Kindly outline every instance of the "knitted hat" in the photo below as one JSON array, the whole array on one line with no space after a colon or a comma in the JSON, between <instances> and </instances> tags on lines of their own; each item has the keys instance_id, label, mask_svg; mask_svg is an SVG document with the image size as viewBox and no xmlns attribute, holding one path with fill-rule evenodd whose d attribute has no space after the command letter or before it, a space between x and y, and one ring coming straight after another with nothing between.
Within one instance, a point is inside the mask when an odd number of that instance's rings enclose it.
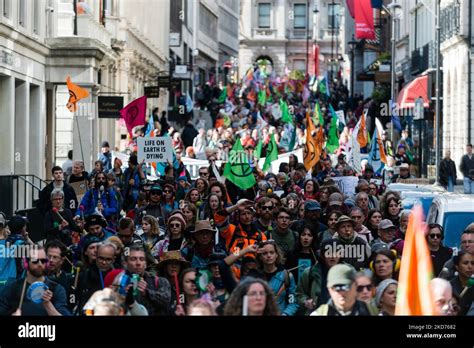
<instances>
[{"instance_id":1,"label":"knitted hat","mask_svg":"<svg viewBox=\"0 0 474 348\"><path fill-rule=\"evenodd\" d=\"M122 269L113 269L107 274L104 280L104 287L108 287L113 284L115 279L120 273L124 272L124 270Z\"/></svg>"},{"instance_id":2,"label":"knitted hat","mask_svg":"<svg viewBox=\"0 0 474 348\"><path fill-rule=\"evenodd\" d=\"M172 222L170 221L176 220L181 223L182 228L184 229L185 225L186 227L186 222L184 217L182 214L182 213L177 212L175 213L169 217L168 222L167 220L167 225L168 225Z\"/></svg>"},{"instance_id":3,"label":"knitted hat","mask_svg":"<svg viewBox=\"0 0 474 348\"><path fill-rule=\"evenodd\" d=\"M376 289L376 294L375 301L378 308L380 306L380 302L383 295L383 294L389 285L393 284L398 285L398 283L396 280L392 279L386 279L379 283L379 284Z\"/></svg>"}]
</instances>

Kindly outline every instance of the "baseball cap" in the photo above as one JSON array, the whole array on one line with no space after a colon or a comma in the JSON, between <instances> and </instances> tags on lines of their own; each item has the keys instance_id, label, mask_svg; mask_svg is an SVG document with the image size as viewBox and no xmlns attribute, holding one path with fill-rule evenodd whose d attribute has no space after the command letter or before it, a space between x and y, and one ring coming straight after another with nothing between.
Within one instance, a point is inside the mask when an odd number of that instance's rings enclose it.
<instances>
[{"instance_id":1,"label":"baseball cap","mask_svg":"<svg viewBox=\"0 0 474 348\"><path fill-rule=\"evenodd\" d=\"M384 219L379 223L378 228L383 230L391 228L396 228L394 224L393 224L391 220L387 219Z\"/></svg>"},{"instance_id":2,"label":"baseball cap","mask_svg":"<svg viewBox=\"0 0 474 348\"><path fill-rule=\"evenodd\" d=\"M336 285L351 285L355 281L356 277L356 271L352 266L344 264L337 264L330 268L327 278L327 287L330 288Z\"/></svg>"},{"instance_id":3,"label":"baseball cap","mask_svg":"<svg viewBox=\"0 0 474 348\"><path fill-rule=\"evenodd\" d=\"M320 205L317 201L313 200L309 200L305 202L304 206L304 210L307 211L319 211L321 210L321 206Z\"/></svg>"},{"instance_id":4,"label":"baseball cap","mask_svg":"<svg viewBox=\"0 0 474 348\"><path fill-rule=\"evenodd\" d=\"M328 203L329 206L334 206L334 205L338 206L342 206L344 200L342 194L338 193L339 192L334 192L329 196Z\"/></svg>"}]
</instances>

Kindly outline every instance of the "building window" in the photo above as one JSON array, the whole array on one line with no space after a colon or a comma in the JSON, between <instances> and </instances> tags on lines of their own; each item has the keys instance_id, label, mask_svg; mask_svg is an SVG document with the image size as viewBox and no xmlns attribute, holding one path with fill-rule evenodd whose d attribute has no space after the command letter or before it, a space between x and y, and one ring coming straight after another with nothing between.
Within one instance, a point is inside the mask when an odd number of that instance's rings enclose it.
<instances>
[{"instance_id":1,"label":"building window","mask_svg":"<svg viewBox=\"0 0 474 348\"><path fill-rule=\"evenodd\" d=\"M37 35L39 35L39 2L37 1L33 1L33 33Z\"/></svg>"},{"instance_id":2,"label":"building window","mask_svg":"<svg viewBox=\"0 0 474 348\"><path fill-rule=\"evenodd\" d=\"M217 40L217 35L218 23L217 16L216 16L209 10L204 6L200 4L200 29L209 37L213 39Z\"/></svg>"},{"instance_id":3,"label":"building window","mask_svg":"<svg viewBox=\"0 0 474 348\"><path fill-rule=\"evenodd\" d=\"M298 70L304 72L306 72L306 61L303 59L297 59L293 60L293 70Z\"/></svg>"},{"instance_id":4,"label":"building window","mask_svg":"<svg viewBox=\"0 0 474 348\"><path fill-rule=\"evenodd\" d=\"M26 27L26 0L19 0L18 4L19 10L19 25L23 27Z\"/></svg>"},{"instance_id":5,"label":"building window","mask_svg":"<svg viewBox=\"0 0 474 348\"><path fill-rule=\"evenodd\" d=\"M7 18L10 18L11 12L11 0L3 0L3 16Z\"/></svg>"},{"instance_id":6,"label":"building window","mask_svg":"<svg viewBox=\"0 0 474 348\"><path fill-rule=\"evenodd\" d=\"M330 3L332 4L328 4L328 28L333 29L339 29L340 25L340 5L338 4L334 4Z\"/></svg>"},{"instance_id":7,"label":"building window","mask_svg":"<svg viewBox=\"0 0 474 348\"><path fill-rule=\"evenodd\" d=\"M112 16L113 14L113 1L111 0L105 0L103 3L105 16Z\"/></svg>"},{"instance_id":8,"label":"building window","mask_svg":"<svg viewBox=\"0 0 474 348\"><path fill-rule=\"evenodd\" d=\"M259 3L258 6L258 27L261 28L270 28L270 24L271 4L269 3Z\"/></svg>"},{"instance_id":9,"label":"building window","mask_svg":"<svg viewBox=\"0 0 474 348\"><path fill-rule=\"evenodd\" d=\"M306 13L307 14L306 4L294 4L294 29L306 29L307 23Z\"/></svg>"}]
</instances>

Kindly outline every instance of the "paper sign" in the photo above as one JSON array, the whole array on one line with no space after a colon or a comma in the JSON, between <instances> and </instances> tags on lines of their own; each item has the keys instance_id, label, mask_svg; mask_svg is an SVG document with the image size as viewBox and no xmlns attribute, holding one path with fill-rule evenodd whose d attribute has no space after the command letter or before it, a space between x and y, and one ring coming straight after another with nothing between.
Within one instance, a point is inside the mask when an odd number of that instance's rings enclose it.
<instances>
[{"instance_id":1,"label":"paper sign","mask_svg":"<svg viewBox=\"0 0 474 348\"><path fill-rule=\"evenodd\" d=\"M339 187L342 192L346 195L355 195L355 189L359 181L357 177L351 176L345 176L343 177L333 177L331 178Z\"/></svg>"},{"instance_id":2,"label":"paper sign","mask_svg":"<svg viewBox=\"0 0 474 348\"><path fill-rule=\"evenodd\" d=\"M88 188L87 185L87 181L79 181L81 182L76 182L69 184L74 190L78 201L80 205L80 203Z\"/></svg>"},{"instance_id":3,"label":"paper sign","mask_svg":"<svg viewBox=\"0 0 474 348\"><path fill-rule=\"evenodd\" d=\"M137 142L138 154L137 152L138 162L140 162L143 160L147 163L156 163L172 161L173 160L172 147L172 142L170 137L137 137Z\"/></svg>"}]
</instances>

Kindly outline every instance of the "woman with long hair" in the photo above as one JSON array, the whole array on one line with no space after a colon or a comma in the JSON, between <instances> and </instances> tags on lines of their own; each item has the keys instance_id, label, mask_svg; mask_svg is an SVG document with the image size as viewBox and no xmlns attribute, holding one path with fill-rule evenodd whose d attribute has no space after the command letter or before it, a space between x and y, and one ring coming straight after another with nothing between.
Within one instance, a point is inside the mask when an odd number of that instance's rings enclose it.
<instances>
[{"instance_id":1,"label":"woman with long hair","mask_svg":"<svg viewBox=\"0 0 474 348\"><path fill-rule=\"evenodd\" d=\"M368 304L374 304L375 286L374 286L370 272L361 271L356 274L357 295L357 299L364 302Z\"/></svg>"},{"instance_id":2,"label":"woman with long hair","mask_svg":"<svg viewBox=\"0 0 474 348\"><path fill-rule=\"evenodd\" d=\"M372 209L368 211L367 221L365 225L370 231L374 239L376 239L379 237L378 234L378 225L382 219L382 212L378 209Z\"/></svg>"},{"instance_id":3,"label":"woman with long hair","mask_svg":"<svg viewBox=\"0 0 474 348\"><path fill-rule=\"evenodd\" d=\"M199 178L197 179L196 180L194 186L199 192L201 197L206 197L208 193L209 186L208 182L205 179Z\"/></svg>"},{"instance_id":4,"label":"woman with long hair","mask_svg":"<svg viewBox=\"0 0 474 348\"><path fill-rule=\"evenodd\" d=\"M194 204L197 208L198 207L202 204L201 194L200 194L198 189L196 188L191 188L186 194L184 200Z\"/></svg>"},{"instance_id":5,"label":"woman with long hair","mask_svg":"<svg viewBox=\"0 0 474 348\"><path fill-rule=\"evenodd\" d=\"M212 193L208 195L207 200L206 199L207 203L204 209L203 214L201 214L200 219L203 220L207 219L214 220L214 216L215 214L223 209L223 204L218 195Z\"/></svg>"},{"instance_id":6,"label":"woman with long hair","mask_svg":"<svg viewBox=\"0 0 474 348\"><path fill-rule=\"evenodd\" d=\"M373 280L375 285L378 286L378 284L384 280L389 279L398 279L399 261L394 250L382 249L375 252L372 256L372 260L370 263L370 268L373 272Z\"/></svg>"},{"instance_id":7,"label":"woman with long hair","mask_svg":"<svg viewBox=\"0 0 474 348\"><path fill-rule=\"evenodd\" d=\"M275 299L273 292L265 281L252 277L248 277L240 283L233 291L224 308L224 316L240 316L244 315L255 316L277 316L281 313Z\"/></svg>"},{"instance_id":8,"label":"woman with long hair","mask_svg":"<svg viewBox=\"0 0 474 348\"><path fill-rule=\"evenodd\" d=\"M400 210L401 212L400 200L394 197L391 197L386 200L386 204L384 210L384 218L387 219L391 220L393 224L397 227L397 230L400 226Z\"/></svg>"},{"instance_id":9,"label":"woman with long hair","mask_svg":"<svg viewBox=\"0 0 474 348\"><path fill-rule=\"evenodd\" d=\"M180 204L180 209L184 218L186 223L185 228L184 234L186 239L188 239L190 235L191 231L193 231L197 218L198 211L196 205L188 201L181 201Z\"/></svg>"},{"instance_id":10,"label":"woman with long hair","mask_svg":"<svg viewBox=\"0 0 474 348\"><path fill-rule=\"evenodd\" d=\"M179 208L178 202L176 199L176 191L174 186L170 184L165 184L163 187L163 195L161 201L162 210L165 219L168 218L169 214L173 211Z\"/></svg>"},{"instance_id":11,"label":"woman with long hair","mask_svg":"<svg viewBox=\"0 0 474 348\"><path fill-rule=\"evenodd\" d=\"M188 306L195 300L199 299L200 297L199 291L196 285L196 281L197 271L195 268L190 268L183 270L179 279L179 287L182 293L181 299L178 299L178 304L176 305L175 314L178 316L185 316L187 312Z\"/></svg>"},{"instance_id":12,"label":"woman with long hair","mask_svg":"<svg viewBox=\"0 0 474 348\"><path fill-rule=\"evenodd\" d=\"M303 196L305 200L316 200L319 189L319 185L316 180L312 179L309 179L304 182L303 189L304 187L304 192Z\"/></svg>"},{"instance_id":13,"label":"woman with long hair","mask_svg":"<svg viewBox=\"0 0 474 348\"><path fill-rule=\"evenodd\" d=\"M450 281L453 289L453 293L459 296L462 292L467 286L468 280L473 277L474 271L474 255L471 254L464 250L461 250L457 255L453 257L453 263L456 270L458 274L455 278Z\"/></svg>"},{"instance_id":14,"label":"woman with long hair","mask_svg":"<svg viewBox=\"0 0 474 348\"><path fill-rule=\"evenodd\" d=\"M297 239L294 251L289 255L285 265L285 268L293 273L297 285L304 270L308 267L313 266L317 261L316 257L317 247L317 235L314 235L310 226L305 226Z\"/></svg>"},{"instance_id":15,"label":"woman with long hair","mask_svg":"<svg viewBox=\"0 0 474 348\"><path fill-rule=\"evenodd\" d=\"M217 194L223 203L223 206L226 208L231 206L230 202L228 200L228 195L227 190L225 185L219 182L213 182L209 187L209 193L213 193Z\"/></svg>"},{"instance_id":16,"label":"woman with long hair","mask_svg":"<svg viewBox=\"0 0 474 348\"><path fill-rule=\"evenodd\" d=\"M250 272L249 275L253 273L258 277L267 281L275 296L281 311L282 315L292 316L296 314L299 306L294 300L295 298L296 284L292 273L287 271L283 266L284 262L283 253L274 240L267 240L259 243L259 247L257 253L258 272Z\"/></svg>"},{"instance_id":17,"label":"woman with long hair","mask_svg":"<svg viewBox=\"0 0 474 348\"><path fill-rule=\"evenodd\" d=\"M151 215L147 215L142 218L142 224L141 229L142 227L143 232L140 236L144 242L144 244L149 252L153 255L157 253L157 245L159 241L163 239L160 233L159 225L157 219Z\"/></svg>"}]
</instances>

